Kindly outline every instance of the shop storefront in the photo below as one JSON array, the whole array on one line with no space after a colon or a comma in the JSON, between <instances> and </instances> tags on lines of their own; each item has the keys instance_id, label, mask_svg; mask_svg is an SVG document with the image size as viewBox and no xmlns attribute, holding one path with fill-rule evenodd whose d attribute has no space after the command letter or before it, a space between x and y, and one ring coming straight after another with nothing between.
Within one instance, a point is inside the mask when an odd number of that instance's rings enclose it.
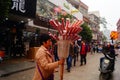
<instances>
[{"instance_id":1,"label":"shop storefront","mask_svg":"<svg viewBox=\"0 0 120 80\"><path fill-rule=\"evenodd\" d=\"M25 24L28 23L28 19L34 19L36 15L36 0L11 0L11 4L9 13L9 17L8 17L3 21L5 22L0 25L1 26L0 29L0 50L4 51L5 53L5 57L11 57L22 56L24 52L24 37L23 33L25 29L26 29ZM30 5L31 3L31 7Z\"/></svg>"}]
</instances>

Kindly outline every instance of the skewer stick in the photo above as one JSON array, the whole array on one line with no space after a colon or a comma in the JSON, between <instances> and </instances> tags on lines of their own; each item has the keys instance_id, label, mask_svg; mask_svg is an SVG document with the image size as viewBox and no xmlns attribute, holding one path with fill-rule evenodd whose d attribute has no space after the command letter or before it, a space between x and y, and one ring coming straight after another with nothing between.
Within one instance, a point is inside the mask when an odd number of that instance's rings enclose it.
<instances>
[{"instance_id":1,"label":"skewer stick","mask_svg":"<svg viewBox=\"0 0 120 80\"><path fill-rule=\"evenodd\" d=\"M60 80L63 80L63 76L64 70L64 65L65 59L63 57L63 63L64 64L60 65Z\"/></svg>"}]
</instances>

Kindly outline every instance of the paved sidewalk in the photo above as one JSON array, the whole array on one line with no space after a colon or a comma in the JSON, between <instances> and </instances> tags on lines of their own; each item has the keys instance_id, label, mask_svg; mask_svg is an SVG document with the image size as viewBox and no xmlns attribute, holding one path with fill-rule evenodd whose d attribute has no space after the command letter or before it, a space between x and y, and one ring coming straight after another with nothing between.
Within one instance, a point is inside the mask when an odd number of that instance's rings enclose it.
<instances>
[{"instance_id":1,"label":"paved sidewalk","mask_svg":"<svg viewBox=\"0 0 120 80\"><path fill-rule=\"evenodd\" d=\"M20 59L16 59L18 60L14 60L10 62L11 61L9 61L5 63L1 63L0 66L0 77L6 76L14 73L26 70L31 69L35 67L35 64L33 60L28 60ZM25 61L22 61L23 60ZM14 61L14 62L13 63L13 61Z\"/></svg>"}]
</instances>

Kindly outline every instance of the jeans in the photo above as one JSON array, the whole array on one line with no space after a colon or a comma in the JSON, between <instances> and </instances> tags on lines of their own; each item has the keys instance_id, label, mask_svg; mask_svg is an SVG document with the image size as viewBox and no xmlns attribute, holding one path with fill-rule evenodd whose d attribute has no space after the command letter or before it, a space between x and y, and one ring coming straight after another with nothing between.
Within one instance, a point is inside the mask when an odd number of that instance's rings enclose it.
<instances>
[{"instance_id":1,"label":"jeans","mask_svg":"<svg viewBox=\"0 0 120 80\"><path fill-rule=\"evenodd\" d=\"M67 61L67 70L71 70L70 69L72 65L72 56L69 55L66 61Z\"/></svg>"}]
</instances>

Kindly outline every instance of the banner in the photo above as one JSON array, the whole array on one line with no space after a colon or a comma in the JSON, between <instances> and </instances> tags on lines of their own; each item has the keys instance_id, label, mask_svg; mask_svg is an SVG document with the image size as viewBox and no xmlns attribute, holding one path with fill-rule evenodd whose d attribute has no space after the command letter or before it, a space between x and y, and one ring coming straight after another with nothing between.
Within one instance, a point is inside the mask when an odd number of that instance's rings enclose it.
<instances>
[{"instance_id":1,"label":"banner","mask_svg":"<svg viewBox=\"0 0 120 80\"><path fill-rule=\"evenodd\" d=\"M37 0L11 0L11 4L12 3L10 7L10 13L17 15L24 16L22 17L34 18L36 14L36 6Z\"/></svg>"}]
</instances>

